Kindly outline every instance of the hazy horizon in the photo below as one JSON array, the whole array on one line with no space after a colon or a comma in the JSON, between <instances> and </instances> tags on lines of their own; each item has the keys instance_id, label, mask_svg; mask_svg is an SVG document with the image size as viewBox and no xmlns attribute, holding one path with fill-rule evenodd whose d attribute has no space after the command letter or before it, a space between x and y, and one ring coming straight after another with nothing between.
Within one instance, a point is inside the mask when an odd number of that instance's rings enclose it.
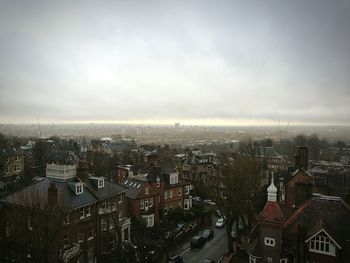
<instances>
[{"instance_id":1,"label":"hazy horizon","mask_svg":"<svg viewBox=\"0 0 350 263\"><path fill-rule=\"evenodd\" d=\"M274 1L247 0L243 1L88 1L61 1L57 2L37 1L1 1L0 9L0 123L37 123L37 118L42 123L115 123L170 125L177 121L184 125L219 126L237 126L304 125L350 125L350 73L350 0Z\"/></svg>"}]
</instances>

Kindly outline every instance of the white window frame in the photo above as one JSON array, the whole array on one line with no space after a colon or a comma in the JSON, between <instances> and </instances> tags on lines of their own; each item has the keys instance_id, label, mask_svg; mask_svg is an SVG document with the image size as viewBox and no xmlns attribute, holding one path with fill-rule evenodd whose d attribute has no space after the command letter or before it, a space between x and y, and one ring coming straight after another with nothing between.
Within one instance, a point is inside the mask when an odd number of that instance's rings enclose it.
<instances>
[{"instance_id":1,"label":"white window frame","mask_svg":"<svg viewBox=\"0 0 350 263\"><path fill-rule=\"evenodd\" d=\"M81 229L79 229L78 232L78 243L80 243L84 241L85 235L84 231Z\"/></svg>"},{"instance_id":2,"label":"white window frame","mask_svg":"<svg viewBox=\"0 0 350 263\"><path fill-rule=\"evenodd\" d=\"M120 222L121 221L123 220L123 213L121 209L118 214L118 218Z\"/></svg>"},{"instance_id":3,"label":"white window frame","mask_svg":"<svg viewBox=\"0 0 350 263\"><path fill-rule=\"evenodd\" d=\"M187 185L185 187L185 194L189 194L190 192L190 187L191 186Z\"/></svg>"},{"instance_id":4,"label":"white window frame","mask_svg":"<svg viewBox=\"0 0 350 263\"><path fill-rule=\"evenodd\" d=\"M102 178L100 179L98 179L98 188L100 188L104 187L104 179Z\"/></svg>"},{"instance_id":5,"label":"white window frame","mask_svg":"<svg viewBox=\"0 0 350 263\"><path fill-rule=\"evenodd\" d=\"M275 247L275 240L274 238L266 237L264 239L264 244L267 246Z\"/></svg>"},{"instance_id":6,"label":"white window frame","mask_svg":"<svg viewBox=\"0 0 350 263\"><path fill-rule=\"evenodd\" d=\"M335 256L335 252L336 250L335 246L329 237L325 236L317 235L317 236L310 240L309 251L311 252L329 255Z\"/></svg>"},{"instance_id":7,"label":"white window frame","mask_svg":"<svg viewBox=\"0 0 350 263\"><path fill-rule=\"evenodd\" d=\"M105 218L101 218L101 231L107 231L107 220Z\"/></svg>"},{"instance_id":8,"label":"white window frame","mask_svg":"<svg viewBox=\"0 0 350 263\"><path fill-rule=\"evenodd\" d=\"M173 190L170 190L169 193L169 197L170 199L173 198Z\"/></svg>"},{"instance_id":9,"label":"white window frame","mask_svg":"<svg viewBox=\"0 0 350 263\"><path fill-rule=\"evenodd\" d=\"M153 207L153 198L150 198L149 201L149 207Z\"/></svg>"},{"instance_id":10,"label":"white window frame","mask_svg":"<svg viewBox=\"0 0 350 263\"><path fill-rule=\"evenodd\" d=\"M168 199L168 193L167 189L164 193L164 198L165 200Z\"/></svg>"},{"instance_id":11,"label":"white window frame","mask_svg":"<svg viewBox=\"0 0 350 263\"><path fill-rule=\"evenodd\" d=\"M149 187L145 187L145 195L148 195L149 193Z\"/></svg>"},{"instance_id":12,"label":"white window frame","mask_svg":"<svg viewBox=\"0 0 350 263\"><path fill-rule=\"evenodd\" d=\"M76 189L75 193L76 191L76 195L78 195L82 193L83 193L83 185L81 183L77 183L79 184L76 184L75 191Z\"/></svg>"},{"instance_id":13,"label":"white window frame","mask_svg":"<svg viewBox=\"0 0 350 263\"><path fill-rule=\"evenodd\" d=\"M144 199L140 200L140 208L143 209L144 209L144 200L142 200Z\"/></svg>"},{"instance_id":14,"label":"white window frame","mask_svg":"<svg viewBox=\"0 0 350 263\"><path fill-rule=\"evenodd\" d=\"M109 227L110 231L112 228L113 230L115 226L114 223L114 218L110 218L109 223Z\"/></svg>"},{"instance_id":15,"label":"white window frame","mask_svg":"<svg viewBox=\"0 0 350 263\"><path fill-rule=\"evenodd\" d=\"M95 237L95 231L93 227L92 226L89 230L88 235L87 241L88 239L88 241L94 239Z\"/></svg>"}]
</instances>

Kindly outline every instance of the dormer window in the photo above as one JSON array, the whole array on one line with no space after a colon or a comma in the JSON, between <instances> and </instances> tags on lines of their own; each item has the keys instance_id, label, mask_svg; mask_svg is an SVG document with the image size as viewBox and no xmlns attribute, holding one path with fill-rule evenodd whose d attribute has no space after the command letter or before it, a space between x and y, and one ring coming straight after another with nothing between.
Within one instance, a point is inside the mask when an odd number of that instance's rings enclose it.
<instances>
[{"instance_id":1,"label":"dormer window","mask_svg":"<svg viewBox=\"0 0 350 263\"><path fill-rule=\"evenodd\" d=\"M76 184L76 190L75 188L76 192L76 195L78 195L82 193L83 193L83 185L81 183L77 183L79 184Z\"/></svg>"},{"instance_id":2,"label":"dormer window","mask_svg":"<svg viewBox=\"0 0 350 263\"><path fill-rule=\"evenodd\" d=\"M177 184L178 182L178 173L171 173L170 176L170 184Z\"/></svg>"},{"instance_id":3,"label":"dormer window","mask_svg":"<svg viewBox=\"0 0 350 263\"><path fill-rule=\"evenodd\" d=\"M100 188L104 187L104 178L99 178L98 181L98 188Z\"/></svg>"}]
</instances>

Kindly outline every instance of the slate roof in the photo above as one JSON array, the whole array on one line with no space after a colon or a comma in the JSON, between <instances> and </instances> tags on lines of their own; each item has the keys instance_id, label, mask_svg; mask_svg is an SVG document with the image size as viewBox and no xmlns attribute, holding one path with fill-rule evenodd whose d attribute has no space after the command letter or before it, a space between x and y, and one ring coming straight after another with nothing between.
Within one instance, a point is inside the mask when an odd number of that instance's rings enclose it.
<instances>
[{"instance_id":1,"label":"slate roof","mask_svg":"<svg viewBox=\"0 0 350 263\"><path fill-rule=\"evenodd\" d=\"M69 210L73 209L96 202L96 199L90 191L85 186L82 194L76 195L75 192L70 189L67 182L63 182L55 181L45 178L45 179L23 189L17 192L13 193L9 195L5 198L1 200L2 202L25 207L44 209L48 209L48 189L51 183L55 183L56 187L58 191L58 202L62 202L63 206L63 210ZM71 182L78 182L78 180L72 180ZM37 204L32 203L37 201Z\"/></svg>"},{"instance_id":2,"label":"slate roof","mask_svg":"<svg viewBox=\"0 0 350 263\"><path fill-rule=\"evenodd\" d=\"M93 195L99 200L103 200L107 198L123 192L126 192L128 189L125 187L121 185L115 184L117 183L112 183L105 180L104 183L104 187L100 188L98 188L95 184L91 182L91 179L87 179L89 180L86 182L88 186L90 191L92 191Z\"/></svg>"},{"instance_id":3,"label":"slate roof","mask_svg":"<svg viewBox=\"0 0 350 263\"><path fill-rule=\"evenodd\" d=\"M322 226L342 248L342 252L350 254L350 207L340 198L320 196L316 196L306 202L298 209L294 213L285 223L284 227L287 234L284 236L288 237L286 244L290 243L290 239L297 236L298 230L298 226L303 226L309 230L309 236L315 231L315 227L318 227L318 231Z\"/></svg>"},{"instance_id":4,"label":"slate roof","mask_svg":"<svg viewBox=\"0 0 350 263\"><path fill-rule=\"evenodd\" d=\"M144 187L144 185L149 184L145 181L133 178L125 178L121 183L122 186L127 188L126 194L125 194L127 198L133 199L137 199L138 196L143 189ZM151 192L151 189L150 190Z\"/></svg>"},{"instance_id":5,"label":"slate roof","mask_svg":"<svg viewBox=\"0 0 350 263\"><path fill-rule=\"evenodd\" d=\"M25 153L21 148L9 147L5 149L5 148L0 149L0 155L7 157L15 156L20 155L24 155Z\"/></svg>"}]
</instances>

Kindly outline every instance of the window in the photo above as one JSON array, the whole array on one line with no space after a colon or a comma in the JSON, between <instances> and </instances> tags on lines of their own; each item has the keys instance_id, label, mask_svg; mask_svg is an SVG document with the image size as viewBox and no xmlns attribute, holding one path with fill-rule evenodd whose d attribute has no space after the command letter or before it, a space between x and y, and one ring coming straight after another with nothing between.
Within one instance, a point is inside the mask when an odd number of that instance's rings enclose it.
<instances>
[{"instance_id":1,"label":"window","mask_svg":"<svg viewBox=\"0 0 350 263\"><path fill-rule=\"evenodd\" d=\"M107 220L103 218L101 220L101 231L106 231L107 229Z\"/></svg>"},{"instance_id":2,"label":"window","mask_svg":"<svg viewBox=\"0 0 350 263\"><path fill-rule=\"evenodd\" d=\"M182 204L180 200L178 203L178 207L181 208Z\"/></svg>"},{"instance_id":3,"label":"window","mask_svg":"<svg viewBox=\"0 0 350 263\"><path fill-rule=\"evenodd\" d=\"M90 209L90 205L86 206L85 207L85 215L86 217L91 216Z\"/></svg>"},{"instance_id":4,"label":"window","mask_svg":"<svg viewBox=\"0 0 350 263\"><path fill-rule=\"evenodd\" d=\"M79 184L76 184L76 193L77 195L82 193L83 191L83 186L80 182Z\"/></svg>"},{"instance_id":5,"label":"window","mask_svg":"<svg viewBox=\"0 0 350 263\"><path fill-rule=\"evenodd\" d=\"M87 217L91 216L90 209L90 205L86 205L88 206L81 207L79 208L80 214L80 219L83 219Z\"/></svg>"},{"instance_id":6,"label":"window","mask_svg":"<svg viewBox=\"0 0 350 263\"><path fill-rule=\"evenodd\" d=\"M119 203L122 203L123 199L123 195L121 193L119 196Z\"/></svg>"},{"instance_id":7,"label":"window","mask_svg":"<svg viewBox=\"0 0 350 263\"><path fill-rule=\"evenodd\" d=\"M147 187L145 187L145 195L148 195L149 193L149 188Z\"/></svg>"},{"instance_id":8,"label":"window","mask_svg":"<svg viewBox=\"0 0 350 263\"><path fill-rule=\"evenodd\" d=\"M288 259L286 258L284 259L280 259L280 263L288 263Z\"/></svg>"},{"instance_id":9,"label":"window","mask_svg":"<svg viewBox=\"0 0 350 263\"><path fill-rule=\"evenodd\" d=\"M182 194L182 189L180 188L178 192L178 196L181 196Z\"/></svg>"},{"instance_id":10,"label":"window","mask_svg":"<svg viewBox=\"0 0 350 263\"><path fill-rule=\"evenodd\" d=\"M15 164L15 172L20 171L21 171L21 165L19 165Z\"/></svg>"},{"instance_id":11,"label":"window","mask_svg":"<svg viewBox=\"0 0 350 263\"><path fill-rule=\"evenodd\" d=\"M78 241L79 243L84 241L84 233L83 229L79 229L78 234Z\"/></svg>"},{"instance_id":12,"label":"window","mask_svg":"<svg viewBox=\"0 0 350 263\"><path fill-rule=\"evenodd\" d=\"M6 174L10 173L9 172L9 167L7 167L6 170Z\"/></svg>"},{"instance_id":13,"label":"window","mask_svg":"<svg viewBox=\"0 0 350 263\"><path fill-rule=\"evenodd\" d=\"M64 225L68 225L69 223L69 214L65 214L67 215L64 215L63 222Z\"/></svg>"},{"instance_id":14,"label":"window","mask_svg":"<svg viewBox=\"0 0 350 263\"><path fill-rule=\"evenodd\" d=\"M32 231L33 229L32 222L31 218L28 217L27 222L27 226L28 230Z\"/></svg>"},{"instance_id":15,"label":"window","mask_svg":"<svg viewBox=\"0 0 350 263\"><path fill-rule=\"evenodd\" d=\"M170 174L170 184L174 184L178 183L178 174L176 173L172 173L174 174Z\"/></svg>"},{"instance_id":16,"label":"window","mask_svg":"<svg viewBox=\"0 0 350 263\"><path fill-rule=\"evenodd\" d=\"M188 185L186 186L185 187L185 194L189 194L190 190L190 186Z\"/></svg>"},{"instance_id":17,"label":"window","mask_svg":"<svg viewBox=\"0 0 350 263\"><path fill-rule=\"evenodd\" d=\"M154 214L150 214L152 215L143 216L143 217L146 221L147 227L153 227L154 225Z\"/></svg>"},{"instance_id":18,"label":"window","mask_svg":"<svg viewBox=\"0 0 350 263\"><path fill-rule=\"evenodd\" d=\"M267 257L267 262L272 263L273 261L271 257Z\"/></svg>"},{"instance_id":19,"label":"window","mask_svg":"<svg viewBox=\"0 0 350 263\"><path fill-rule=\"evenodd\" d=\"M98 179L98 188L100 188L104 187L104 179L102 178L103 179Z\"/></svg>"},{"instance_id":20,"label":"window","mask_svg":"<svg viewBox=\"0 0 350 263\"><path fill-rule=\"evenodd\" d=\"M141 209L144 209L144 200L139 201L141 202L141 206L140 204Z\"/></svg>"},{"instance_id":21,"label":"window","mask_svg":"<svg viewBox=\"0 0 350 263\"><path fill-rule=\"evenodd\" d=\"M145 208L147 211L149 207L148 206L148 200L145 200L144 204L145 202Z\"/></svg>"},{"instance_id":22,"label":"window","mask_svg":"<svg viewBox=\"0 0 350 263\"><path fill-rule=\"evenodd\" d=\"M273 238L265 237L264 242L266 246L270 246L274 247L275 245L275 239Z\"/></svg>"},{"instance_id":23,"label":"window","mask_svg":"<svg viewBox=\"0 0 350 263\"><path fill-rule=\"evenodd\" d=\"M119 221L122 221L123 219L123 215L122 211L119 211Z\"/></svg>"},{"instance_id":24,"label":"window","mask_svg":"<svg viewBox=\"0 0 350 263\"><path fill-rule=\"evenodd\" d=\"M168 191L165 191L164 194L164 199L168 199Z\"/></svg>"},{"instance_id":25,"label":"window","mask_svg":"<svg viewBox=\"0 0 350 263\"><path fill-rule=\"evenodd\" d=\"M88 235L88 240L87 238L88 241L94 239L94 231L95 233L94 228L91 227L89 230Z\"/></svg>"},{"instance_id":26,"label":"window","mask_svg":"<svg viewBox=\"0 0 350 263\"><path fill-rule=\"evenodd\" d=\"M153 207L153 200L152 197L149 201L149 207Z\"/></svg>"},{"instance_id":27,"label":"window","mask_svg":"<svg viewBox=\"0 0 350 263\"><path fill-rule=\"evenodd\" d=\"M106 200L102 202L102 208L105 209L107 208L107 201Z\"/></svg>"},{"instance_id":28,"label":"window","mask_svg":"<svg viewBox=\"0 0 350 263\"><path fill-rule=\"evenodd\" d=\"M323 236L317 235L319 236L315 236L310 242L310 251L315 252L326 254L335 255L335 246L327 236Z\"/></svg>"},{"instance_id":29,"label":"window","mask_svg":"<svg viewBox=\"0 0 350 263\"><path fill-rule=\"evenodd\" d=\"M110 231L112 228L113 230L115 226L114 222L114 218L110 218L109 223L109 227Z\"/></svg>"},{"instance_id":30,"label":"window","mask_svg":"<svg viewBox=\"0 0 350 263\"><path fill-rule=\"evenodd\" d=\"M173 191L171 190L170 189L169 198L173 198Z\"/></svg>"},{"instance_id":31,"label":"window","mask_svg":"<svg viewBox=\"0 0 350 263\"><path fill-rule=\"evenodd\" d=\"M20 161L21 160L21 156L17 155L19 156L16 156L16 160Z\"/></svg>"},{"instance_id":32,"label":"window","mask_svg":"<svg viewBox=\"0 0 350 263\"><path fill-rule=\"evenodd\" d=\"M160 187L160 179L161 178L157 177L156 184L157 187Z\"/></svg>"}]
</instances>

